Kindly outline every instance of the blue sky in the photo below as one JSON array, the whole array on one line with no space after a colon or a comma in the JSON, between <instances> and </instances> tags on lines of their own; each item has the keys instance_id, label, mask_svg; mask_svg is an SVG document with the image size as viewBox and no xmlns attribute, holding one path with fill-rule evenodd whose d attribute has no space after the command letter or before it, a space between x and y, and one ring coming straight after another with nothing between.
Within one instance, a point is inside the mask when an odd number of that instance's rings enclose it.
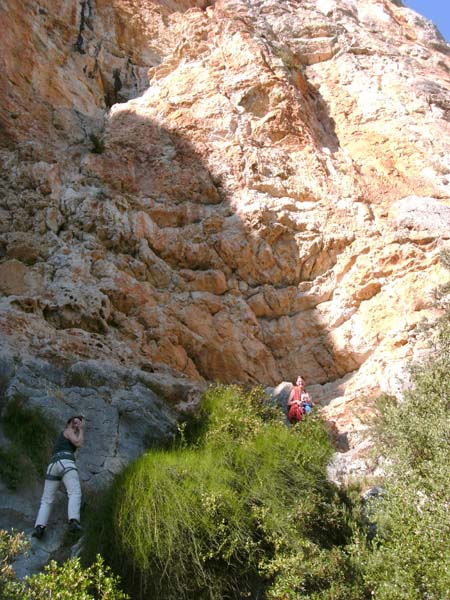
<instances>
[{"instance_id":1,"label":"blue sky","mask_svg":"<svg viewBox=\"0 0 450 600\"><path fill-rule=\"evenodd\" d=\"M450 42L450 4L449 0L403 0L405 5L410 8L432 20L437 26L439 30L446 40Z\"/></svg>"}]
</instances>

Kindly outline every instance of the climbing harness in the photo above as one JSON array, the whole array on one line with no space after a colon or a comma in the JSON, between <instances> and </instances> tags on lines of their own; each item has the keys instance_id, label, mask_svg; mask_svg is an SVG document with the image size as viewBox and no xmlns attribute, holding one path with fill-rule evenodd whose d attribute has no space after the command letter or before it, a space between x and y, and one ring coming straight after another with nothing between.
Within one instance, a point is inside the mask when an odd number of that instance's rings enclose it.
<instances>
[{"instance_id":1,"label":"climbing harness","mask_svg":"<svg viewBox=\"0 0 450 600\"><path fill-rule=\"evenodd\" d=\"M61 481L66 474L71 471L78 471L78 470L75 464L75 459L73 454L69 452L58 452L51 457L51 460L47 468L45 479L52 481ZM66 461L70 461L72 463L71 465L63 464L62 460ZM61 469L58 474L53 474L54 471Z\"/></svg>"}]
</instances>

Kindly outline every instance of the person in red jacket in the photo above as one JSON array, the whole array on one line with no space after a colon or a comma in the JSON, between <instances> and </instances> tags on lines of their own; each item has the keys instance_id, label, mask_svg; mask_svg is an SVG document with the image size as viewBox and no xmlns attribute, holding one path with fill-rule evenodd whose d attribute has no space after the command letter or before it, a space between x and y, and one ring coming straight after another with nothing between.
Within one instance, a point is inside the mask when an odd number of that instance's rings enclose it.
<instances>
[{"instance_id":1,"label":"person in red jacket","mask_svg":"<svg viewBox=\"0 0 450 600\"><path fill-rule=\"evenodd\" d=\"M294 424L302 420L306 413L311 410L312 402L311 396L305 391L305 381L303 377L299 376L292 388L288 400L288 419L291 424Z\"/></svg>"}]
</instances>

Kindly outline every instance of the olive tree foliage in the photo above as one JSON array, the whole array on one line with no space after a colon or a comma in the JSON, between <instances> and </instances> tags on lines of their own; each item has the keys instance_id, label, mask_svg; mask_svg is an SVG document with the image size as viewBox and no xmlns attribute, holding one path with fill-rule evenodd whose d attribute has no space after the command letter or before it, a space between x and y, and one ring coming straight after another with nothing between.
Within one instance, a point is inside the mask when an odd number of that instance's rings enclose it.
<instances>
[{"instance_id":1,"label":"olive tree foliage","mask_svg":"<svg viewBox=\"0 0 450 600\"><path fill-rule=\"evenodd\" d=\"M386 480L386 495L376 508L378 538L372 548L362 553L364 579L373 596L379 600L445 600L450 598L450 479L449 475L450 453L450 314L449 310L450 288L449 283L437 290L436 297L443 312L437 327L427 329L431 341L430 354L423 363L412 367L413 387L406 392L404 401L399 403L392 398L384 397L380 407L380 421L378 425L379 448L390 462ZM443 254L443 263L450 268L450 253Z\"/></svg>"}]
</instances>

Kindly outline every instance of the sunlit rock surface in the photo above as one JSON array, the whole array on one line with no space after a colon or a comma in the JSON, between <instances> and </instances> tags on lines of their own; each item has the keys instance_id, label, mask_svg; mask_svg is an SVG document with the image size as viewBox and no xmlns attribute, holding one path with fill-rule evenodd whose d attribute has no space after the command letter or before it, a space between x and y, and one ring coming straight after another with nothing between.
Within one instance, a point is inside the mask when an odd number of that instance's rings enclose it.
<instances>
[{"instance_id":1,"label":"sunlit rock surface","mask_svg":"<svg viewBox=\"0 0 450 600\"><path fill-rule=\"evenodd\" d=\"M382 390L401 393L407 362L428 351L417 330L423 318L434 319L433 290L446 279L438 258L450 235L450 49L432 24L397 1L379 0L249 0L112 0L48 1L4 0L0 7L1 44L0 63L0 334L18 363L29 358L72 366L83 361L96 361L111 368L142 370L200 387L210 381L257 383L272 387L303 373L342 449L360 474L367 470L362 437L373 410L371 399ZM187 385L177 401L189 404L193 397ZM353 470L347 465L338 477L345 479Z\"/></svg>"}]
</instances>

